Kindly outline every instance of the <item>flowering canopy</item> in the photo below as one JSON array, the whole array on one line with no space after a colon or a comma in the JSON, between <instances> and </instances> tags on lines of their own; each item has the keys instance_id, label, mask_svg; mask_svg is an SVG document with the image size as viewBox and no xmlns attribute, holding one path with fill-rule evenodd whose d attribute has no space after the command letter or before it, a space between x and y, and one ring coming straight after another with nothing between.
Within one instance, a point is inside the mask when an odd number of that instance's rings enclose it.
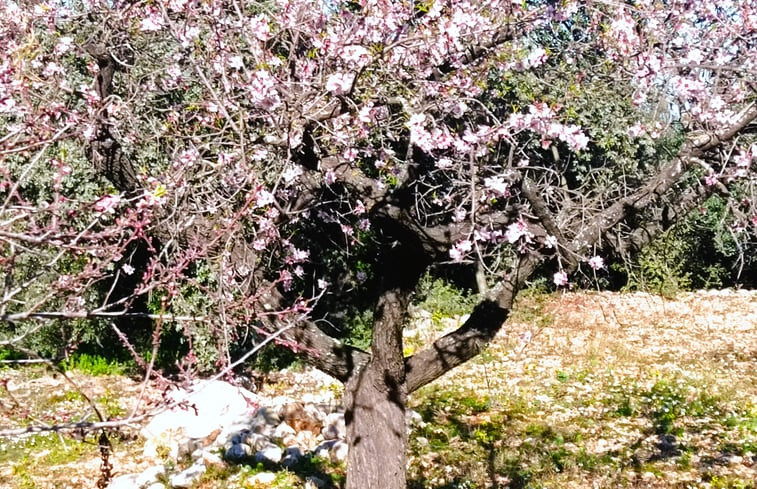
<instances>
[{"instance_id":1,"label":"flowering canopy","mask_svg":"<svg viewBox=\"0 0 757 489\"><path fill-rule=\"evenodd\" d=\"M0 37L6 53L0 63L0 170L2 273L15 277L0 306L18 321L45 310L127 312L138 297L149 297L152 313L201 315L188 296L202 294L202 317L228 330L272 316L279 320L306 318L316 301L354 289L377 272L355 267L351 257L399 240L413 240L425 263L479 263L494 285L530 256L537 261L558 259L559 286L584 263L598 272L605 264L597 252L626 255L646 241L636 230L658 231L661 215L681 215L715 191L740 196L732 208L744 237L755 231L754 172L757 147L753 142L756 7L754 1L514 2L305 1L242 2L184 0L45 2L27 6L11 1L0 6ZM102 294L136 268L137 281L128 292ZM138 264L133 249L140 244L148 249L148 261ZM47 281L45 295L31 285L34 279ZM22 265L29 252L40 260Z\"/></svg>"}]
</instances>

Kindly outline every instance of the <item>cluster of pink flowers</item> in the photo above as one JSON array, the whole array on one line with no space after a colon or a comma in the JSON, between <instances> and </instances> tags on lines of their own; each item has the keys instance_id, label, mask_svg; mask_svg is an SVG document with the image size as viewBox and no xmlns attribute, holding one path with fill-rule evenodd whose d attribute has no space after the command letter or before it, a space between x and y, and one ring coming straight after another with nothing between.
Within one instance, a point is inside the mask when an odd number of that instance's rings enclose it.
<instances>
[{"instance_id":1,"label":"cluster of pink flowers","mask_svg":"<svg viewBox=\"0 0 757 489\"><path fill-rule=\"evenodd\" d=\"M464 240L455 244L449 252L451 259L455 262L462 262L466 256L473 248L473 243L469 240Z\"/></svg>"},{"instance_id":2,"label":"cluster of pink flowers","mask_svg":"<svg viewBox=\"0 0 757 489\"><path fill-rule=\"evenodd\" d=\"M325 86L326 90L336 95L342 95L348 93L350 90L354 81L354 75L350 73L336 73L329 76Z\"/></svg>"},{"instance_id":3,"label":"cluster of pink flowers","mask_svg":"<svg viewBox=\"0 0 757 489\"><path fill-rule=\"evenodd\" d=\"M604 260L602 257L598 256L595 255L588 260L588 263L591 268L596 271L597 270L604 268L605 264Z\"/></svg>"},{"instance_id":4,"label":"cluster of pink flowers","mask_svg":"<svg viewBox=\"0 0 757 489\"><path fill-rule=\"evenodd\" d=\"M121 203L121 199L120 195L114 194L110 194L102 197L95 202L92 208L97 212L101 214L113 214L117 206Z\"/></svg>"},{"instance_id":5,"label":"cluster of pink flowers","mask_svg":"<svg viewBox=\"0 0 757 489\"><path fill-rule=\"evenodd\" d=\"M544 103L537 102L531 105L527 113L514 113L510 115L508 122L509 128L514 131L527 130L534 132L542 136L542 146L547 149L551 144L550 140L556 138L568 144L572 151L579 151L585 149L588 144L589 139L577 125L565 125L555 121L557 117L557 111L560 107L551 107Z\"/></svg>"}]
</instances>

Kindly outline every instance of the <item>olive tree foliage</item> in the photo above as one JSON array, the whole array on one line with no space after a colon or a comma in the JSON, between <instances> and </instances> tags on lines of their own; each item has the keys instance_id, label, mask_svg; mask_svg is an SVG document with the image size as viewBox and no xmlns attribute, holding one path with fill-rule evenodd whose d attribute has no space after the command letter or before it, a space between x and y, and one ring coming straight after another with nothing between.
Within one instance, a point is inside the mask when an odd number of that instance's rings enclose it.
<instances>
[{"instance_id":1,"label":"olive tree foliage","mask_svg":"<svg viewBox=\"0 0 757 489\"><path fill-rule=\"evenodd\" d=\"M61 327L76 340L71 324L99 320L139 357L123 317L152 321L155 350L167 327L185 334L193 352L208 342L216 347L207 362L227 365L236 360L234 346L252 335L275 334L310 363L345 382L348 422L350 487L404 487L404 405L408 394L476 355L504 324L517 292L534 273L546 273L557 287L568 287L577 277L602 275L606 260L631 256L715 193L726 201L729 225L741 244L755 239L755 143L756 1L440 1L174 0L5 2L0 9L0 159L0 273L4 279L0 308L5 344L22 347L40 333ZM426 349L403 359L402 335L412 291L425 272L449 265L476 275L482 298L467 322ZM340 309L357 300L374 305L370 352L338 341Z\"/></svg>"}]
</instances>

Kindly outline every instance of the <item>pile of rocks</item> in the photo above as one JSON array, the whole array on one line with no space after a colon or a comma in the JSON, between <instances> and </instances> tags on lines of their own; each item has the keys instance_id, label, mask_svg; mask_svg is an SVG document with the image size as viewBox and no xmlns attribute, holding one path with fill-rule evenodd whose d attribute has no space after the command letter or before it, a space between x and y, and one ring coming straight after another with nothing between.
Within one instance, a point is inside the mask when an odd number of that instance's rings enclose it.
<instances>
[{"instance_id":1,"label":"pile of rocks","mask_svg":"<svg viewBox=\"0 0 757 489\"><path fill-rule=\"evenodd\" d=\"M108 488L113 489L154 489L191 487L211 465L221 466L227 463L244 464L262 464L272 467L293 467L310 454L338 463L346 460L348 447L344 440L346 433L344 414L334 407L334 402L303 402L284 396L263 398L248 390L222 381L198 381L190 389L175 391L169 397L170 409L154 417L141 432L145 439L144 458L156 463L140 473L120 475L114 478ZM188 468L172 473L166 468L188 459L192 461Z\"/></svg>"}]
</instances>

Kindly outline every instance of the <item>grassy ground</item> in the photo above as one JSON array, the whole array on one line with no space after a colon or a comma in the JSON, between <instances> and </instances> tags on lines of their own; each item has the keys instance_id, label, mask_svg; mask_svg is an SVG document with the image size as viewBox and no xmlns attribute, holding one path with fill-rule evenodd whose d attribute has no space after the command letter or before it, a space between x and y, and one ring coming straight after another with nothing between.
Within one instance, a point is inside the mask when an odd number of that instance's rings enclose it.
<instances>
[{"instance_id":1,"label":"grassy ground","mask_svg":"<svg viewBox=\"0 0 757 489\"><path fill-rule=\"evenodd\" d=\"M642 294L568 294L552 296L525 295L504 332L482 356L412 395L411 404L424 420L412 433L409 476L412 488L657 488L756 488L757 467L757 293L731 292L680 294L674 301ZM98 475L99 459L96 445L55 434L0 441L0 488L93 487ZM0 394L2 426L35 420L54 422L76 419L85 403L65 382L38 368L0 371L9 389ZM128 411L140 385L122 377L79 377L97 404L112 416ZM141 445L127 429L114 438L114 472L134 472L148 463L140 458ZM210 472L200 487L267 487L255 482L256 468L234 468ZM313 461L298 474L281 472L268 487L302 488L307 474L332 475L335 483L343 479L343 469ZM455 321L432 314L426 325L437 333L455 326ZM408 349L420 348L434 335L427 330L406 339Z\"/></svg>"},{"instance_id":2,"label":"grassy ground","mask_svg":"<svg viewBox=\"0 0 757 489\"><path fill-rule=\"evenodd\" d=\"M413 433L411 475L419 488L507 487L516 488L680 487L753 488L757 479L757 298L754 293L715 292L680 295L675 301L642 294L568 294L549 298L533 296L523 298L505 333L482 356L417 393L411 402L428 424Z\"/></svg>"}]
</instances>

